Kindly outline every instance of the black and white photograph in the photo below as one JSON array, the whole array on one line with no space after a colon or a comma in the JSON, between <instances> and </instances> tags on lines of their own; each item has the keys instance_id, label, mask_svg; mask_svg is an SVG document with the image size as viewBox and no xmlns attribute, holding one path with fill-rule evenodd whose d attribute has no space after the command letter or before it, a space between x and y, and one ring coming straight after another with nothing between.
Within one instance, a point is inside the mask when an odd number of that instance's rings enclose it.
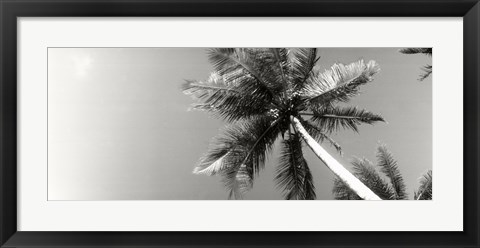
<instances>
[{"instance_id":1,"label":"black and white photograph","mask_svg":"<svg viewBox=\"0 0 480 248\"><path fill-rule=\"evenodd\" d=\"M225 48L192 47L178 48L156 47L48 47L48 58L48 128L48 201L180 200L433 200L432 123L433 47L327 47L309 48L247 47Z\"/></svg>"},{"instance_id":2,"label":"black and white photograph","mask_svg":"<svg viewBox=\"0 0 480 248\"><path fill-rule=\"evenodd\" d=\"M405 247L478 247L479 137L480 0L385 1L228 1L112 0L104 1L0 0L1 25L0 148L0 247Z\"/></svg>"}]
</instances>

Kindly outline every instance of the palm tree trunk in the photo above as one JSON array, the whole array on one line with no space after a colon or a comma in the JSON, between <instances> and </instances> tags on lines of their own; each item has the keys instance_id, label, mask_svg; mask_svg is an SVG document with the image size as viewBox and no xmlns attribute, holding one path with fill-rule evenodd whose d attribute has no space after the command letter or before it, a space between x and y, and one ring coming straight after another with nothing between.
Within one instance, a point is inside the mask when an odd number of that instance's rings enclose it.
<instances>
[{"instance_id":1,"label":"palm tree trunk","mask_svg":"<svg viewBox=\"0 0 480 248\"><path fill-rule=\"evenodd\" d=\"M360 197L365 200L382 200L350 172L316 142L316 140L311 137L297 118L291 117L295 127L307 144L322 162L337 176L346 184Z\"/></svg>"}]
</instances>

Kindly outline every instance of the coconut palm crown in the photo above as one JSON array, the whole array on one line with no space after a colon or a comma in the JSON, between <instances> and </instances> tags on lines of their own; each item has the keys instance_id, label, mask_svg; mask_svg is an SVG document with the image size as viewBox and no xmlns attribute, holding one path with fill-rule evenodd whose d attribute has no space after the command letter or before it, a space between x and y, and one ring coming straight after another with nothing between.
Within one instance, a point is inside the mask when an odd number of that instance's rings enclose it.
<instances>
[{"instance_id":1,"label":"coconut palm crown","mask_svg":"<svg viewBox=\"0 0 480 248\"><path fill-rule=\"evenodd\" d=\"M362 123L372 124L384 119L380 116L356 107L343 107L339 105L359 93L359 87L373 80L373 76L379 71L378 63L371 61L366 63L362 60L346 65L338 63L333 65L331 69L320 72L315 65L319 59L317 49L257 48L217 48L209 50L209 59L214 69L206 81L187 81L183 86L184 93L192 96L198 101L192 108L207 111L229 123L219 136L215 137L208 152L202 157L194 169L194 173L209 175L221 174L223 183L229 192L229 198L241 199L246 192L252 188L254 179L264 166L267 155L273 149L276 139L281 138L281 155L276 172L275 181L283 191L285 199L316 199L312 174L302 152L302 143L313 138L320 143L328 142L340 152L340 146L328 135L340 129L351 129L358 132L358 125ZM332 157L318 157L328 166ZM346 182L358 180L347 177ZM332 170L337 175L344 173ZM313 149L310 142L305 142Z\"/></svg>"}]
</instances>

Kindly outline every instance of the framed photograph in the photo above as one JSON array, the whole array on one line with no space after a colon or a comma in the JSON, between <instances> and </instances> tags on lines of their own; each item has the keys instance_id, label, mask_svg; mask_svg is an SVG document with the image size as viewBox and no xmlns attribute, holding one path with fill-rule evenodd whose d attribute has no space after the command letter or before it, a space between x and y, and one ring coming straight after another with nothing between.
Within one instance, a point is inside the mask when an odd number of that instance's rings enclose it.
<instances>
[{"instance_id":1,"label":"framed photograph","mask_svg":"<svg viewBox=\"0 0 480 248\"><path fill-rule=\"evenodd\" d=\"M477 0L459 1L440 0L422 1L208 1L17 1L3 0L0 5L1 15L1 188L0 247L375 247L480 247L478 232L478 109L480 5Z\"/></svg>"}]
</instances>

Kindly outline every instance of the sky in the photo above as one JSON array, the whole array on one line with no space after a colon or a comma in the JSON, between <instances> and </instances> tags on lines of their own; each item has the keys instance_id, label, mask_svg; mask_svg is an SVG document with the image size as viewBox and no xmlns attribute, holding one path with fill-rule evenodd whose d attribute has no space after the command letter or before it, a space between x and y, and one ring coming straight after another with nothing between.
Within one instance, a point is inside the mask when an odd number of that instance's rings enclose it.
<instances>
[{"instance_id":1,"label":"sky","mask_svg":"<svg viewBox=\"0 0 480 248\"><path fill-rule=\"evenodd\" d=\"M205 80L213 69L208 60L207 48L48 48L48 200L225 200L229 197L218 176L195 175L191 172L199 159L207 150L210 142L226 124L223 120L217 119L206 112L191 110L194 99L182 93L181 86L186 80ZM375 60L381 69L372 82L362 87L362 93L351 100L348 104L382 115L387 122L373 125L361 125L358 133L348 130L341 130L332 136L342 147L342 156L326 143L321 145L350 170L352 158L366 158L375 163L376 148L380 144L385 144L393 155L404 178L410 200L419 185L418 179L432 167L432 75L423 81L417 80L422 72L421 67L432 62L430 57L423 55L406 55L398 52L400 48L319 48L320 59L317 66L322 72L336 62L347 64L362 59L366 61ZM279 160L279 149L275 149L268 157L265 168L255 180L253 189L245 195L245 200L282 200L282 191L274 183L274 172ZM332 200L333 173L305 146L304 153L313 175L318 200Z\"/></svg>"}]
</instances>

